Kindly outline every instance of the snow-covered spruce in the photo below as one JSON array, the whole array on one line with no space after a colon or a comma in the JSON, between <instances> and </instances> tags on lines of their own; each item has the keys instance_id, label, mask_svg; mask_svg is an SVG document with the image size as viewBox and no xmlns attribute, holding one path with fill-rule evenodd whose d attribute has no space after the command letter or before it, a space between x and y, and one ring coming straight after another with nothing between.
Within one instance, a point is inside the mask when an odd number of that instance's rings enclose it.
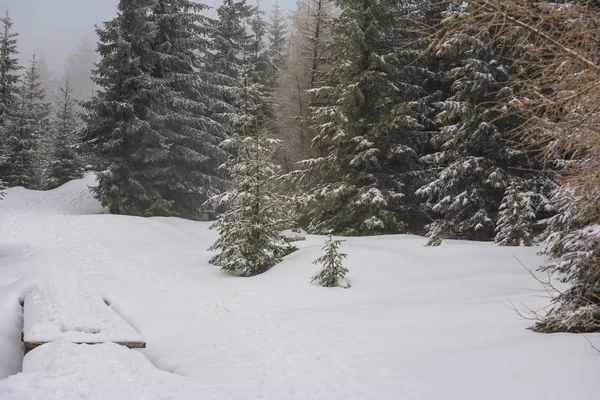
<instances>
[{"instance_id":1,"label":"snow-covered spruce","mask_svg":"<svg viewBox=\"0 0 600 400\"><path fill-rule=\"evenodd\" d=\"M100 41L98 48L101 57L94 80L101 89L91 101L84 103L88 112L84 140L98 172L99 186L94 190L102 204L113 212L145 216L158 215L170 215L194 219L203 218L201 206L204 201L223 188L225 182L217 169L227 157L218 144L226 137L223 128L208 115L210 106L216 101L208 78L204 75L200 54L209 47L204 35L208 29L208 20L198 12L205 7L188 0L121 0L117 17L98 30Z\"/></svg>"},{"instance_id":2,"label":"snow-covered spruce","mask_svg":"<svg viewBox=\"0 0 600 400\"><path fill-rule=\"evenodd\" d=\"M514 115L524 114L522 109L510 110L510 117L503 117L496 104L513 104L518 107L520 94L505 85L518 71L519 65L503 60L519 58L515 53L514 37L504 37L490 45L492 32L486 29L473 29L468 32L460 32L450 35L440 47L437 54L448 69L438 71L451 89L451 95L439 102L437 120L440 126L439 131L432 140L438 149L421 158L436 174L416 192L427 201L435 220L427 228L430 245L439 245L444 238L450 238L488 241L494 238L497 227L499 209L506 190L512 181L518 180L524 192L545 189L547 178L542 174L527 172L533 170L522 144L512 133L523 121Z\"/></svg>"},{"instance_id":3,"label":"snow-covered spruce","mask_svg":"<svg viewBox=\"0 0 600 400\"><path fill-rule=\"evenodd\" d=\"M146 211L163 201L153 187L153 181L159 181L155 175L157 171L151 164L167 159L167 145L155 125L150 123L149 116L153 114L149 105L156 102L159 95L157 81L149 74L153 67L152 60L157 59L151 47L156 26L147 18L151 1L145 0L124 1L120 0L117 17L97 29L99 43L97 48L100 58L93 80L100 89L90 101L84 103L86 125L83 136L84 146L98 173L99 186L93 189L101 204L114 213L146 215Z\"/></svg>"},{"instance_id":4,"label":"snow-covered spruce","mask_svg":"<svg viewBox=\"0 0 600 400\"><path fill-rule=\"evenodd\" d=\"M210 31L210 50L206 54L205 64L215 88L214 95L219 101L213 103L210 108L211 115L228 129L232 135L240 131L240 120L244 118L244 114L252 115L256 118L261 130L271 117L272 109L273 77L276 71L265 43L267 26L258 7L250 6L246 1L224 0L217 10L218 17ZM246 93L242 93L241 88L247 88ZM244 96L250 96L253 98L244 100Z\"/></svg>"},{"instance_id":5,"label":"snow-covered spruce","mask_svg":"<svg viewBox=\"0 0 600 400\"><path fill-rule=\"evenodd\" d=\"M60 186L71 180L81 178L83 171L83 166L80 159L77 147L79 143L78 137L79 119L76 114L77 101L73 96L73 90L68 72L63 79L63 85L59 87L59 94L56 99L56 113L51 126L51 134L49 139L50 155L50 161L46 169L43 187L46 189L52 189Z\"/></svg>"},{"instance_id":6,"label":"snow-covered spruce","mask_svg":"<svg viewBox=\"0 0 600 400\"><path fill-rule=\"evenodd\" d=\"M221 214L216 223L210 228L218 230L219 238L209 250L221 252L211 259L211 263L218 266L223 270L243 276L253 276L266 271L281 261L284 256L294 250L281 233L289 224L286 215L285 199L274 192L279 167L269 161L273 153L273 147L278 141L265 138L257 131L254 136L237 136L224 142L223 146L234 155L225 166L229 172L231 189L211 200L217 206L224 207L226 211Z\"/></svg>"},{"instance_id":7,"label":"snow-covered spruce","mask_svg":"<svg viewBox=\"0 0 600 400\"><path fill-rule=\"evenodd\" d=\"M536 216L532 200L533 193L529 192L524 192L522 186L514 182L506 189L504 197L500 206L497 222L495 242L504 246L531 246L533 239L531 225Z\"/></svg>"},{"instance_id":8,"label":"snow-covered spruce","mask_svg":"<svg viewBox=\"0 0 600 400\"><path fill-rule=\"evenodd\" d=\"M18 34L11 31L13 23L8 10L7 9L5 16L0 19L2 29L0 32L0 53L2 56L0 59L0 200L3 200L5 193L1 191L6 188L6 183L3 179L5 174L6 160L6 143L5 139L6 133L5 129L7 118L14 113L15 105L17 98L17 85L20 78L18 73L21 68L19 64L17 46L17 40Z\"/></svg>"},{"instance_id":9,"label":"snow-covered spruce","mask_svg":"<svg viewBox=\"0 0 600 400\"><path fill-rule=\"evenodd\" d=\"M230 189L210 201L214 207L226 209L211 228L219 230L219 239L210 249L221 253L211 259L211 263L220 266L222 270L245 276L252 276L265 272L279 262L283 256L294 250L281 233L289 224L284 205L285 199L276 192L276 182L281 168L270 160L279 141L268 138L264 127L270 113L270 91L267 84L269 67L267 54L263 44L265 25L258 10L247 6L245 1L237 2L226 0L218 10L219 16L214 44L216 50L212 58L215 75L222 84L222 103L227 104L226 112L221 114L221 118L226 118L224 123L231 131L231 138L224 141L221 146L231 155L229 159L222 167L228 172ZM251 27L251 31L246 31L246 22Z\"/></svg>"},{"instance_id":10,"label":"snow-covered spruce","mask_svg":"<svg viewBox=\"0 0 600 400\"><path fill-rule=\"evenodd\" d=\"M320 285L326 287L338 287L349 288L350 286L345 280L345 275L349 272L348 269L343 266L343 259L347 257L347 254L338 252L343 240L334 240L332 236L330 235L323 248L325 254L312 263L316 265L322 265L322 270L312 277L312 282L316 282Z\"/></svg>"},{"instance_id":11,"label":"snow-covered spruce","mask_svg":"<svg viewBox=\"0 0 600 400\"><path fill-rule=\"evenodd\" d=\"M286 59L285 50L286 52L286 19L283 10L277 1L276 1L271 11L270 20L267 31L268 45L268 52L271 62L276 69L279 70L284 67ZM272 78L274 83L277 78L277 74L273 74Z\"/></svg>"},{"instance_id":12,"label":"snow-covered spruce","mask_svg":"<svg viewBox=\"0 0 600 400\"><path fill-rule=\"evenodd\" d=\"M0 59L0 130L4 127L7 115L12 113L17 100L17 86L19 79L19 71L22 67L19 64L17 45L17 33L12 32L13 22L7 9L5 16L0 21L2 24L2 30L0 33L0 53L2 56Z\"/></svg>"},{"instance_id":13,"label":"snow-covered spruce","mask_svg":"<svg viewBox=\"0 0 600 400\"><path fill-rule=\"evenodd\" d=\"M201 205L208 199L226 187L225 178L218 168L227 159L227 154L220 146L221 141L227 137L224 127L211 118L209 108L218 100L214 91L213 76L205 71L206 57L211 42L205 37L210 28L211 20L202 14L209 7L192 0L154 0L151 19L158 29L153 46L160 58L155 60L154 75L158 80L159 84L168 89L153 108L158 115L157 122L168 146L169 158L165 163L159 163L160 173L160 180L156 187L163 199L172 205L163 213L192 219L206 219L207 215Z\"/></svg>"},{"instance_id":14,"label":"snow-covered spruce","mask_svg":"<svg viewBox=\"0 0 600 400\"><path fill-rule=\"evenodd\" d=\"M594 211L581 207L584 203L574 190L567 186L556 190L553 200L557 207L557 214L549 219L545 234L547 247L542 253L552 260L539 269L543 271L548 271L570 286L564 291L558 292L552 300L553 304L547 313L532 329L541 332L600 332L600 226Z\"/></svg>"},{"instance_id":15,"label":"snow-covered spruce","mask_svg":"<svg viewBox=\"0 0 600 400\"><path fill-rule=\"evenodd\" d=\"M232 131L236 131L231 120L236 116L239 99L238 94L243 65L246 61L248 43L250 39L247 27L250 19L255 11L245 0L238 1L232 0L223 0L222 4L216 9L218 17L212 24L209 34L210 51L206 51L206 59L203 67L211 74L211 79L214 84L216 101L210 104L210 115Z\"/></svg>"},{"instance_id":16,"label":"snow-covered spruce","mask_svg":"<svg viewBox=\"0 0 600 400\"><path fill-rule=\"evenodd\" d=\"M2 162L0 166L1 175L6 182L8 186L21 186L32 189L37 189L41 186L43 157L40 152L40 145L49 125L50 104L45 101L45 92L41 85L39 72L35 55L34 55L18 89L17 98L13 112L6 115L3 128L2 148Z\"/></svg>"},{"instance_id":17,"label":"snow-covered spruce","mask_svg":"<svg viewBox=\"0 0 600 400\"><path fill-rule=\"evenodd\" d=\"M256 117L260 128L268 127L273 117L273 99L276 81L273 79L277 74L278 69L274 64L266 42L268 26L263 17L263 13L257 6L253 10L253 15L249 22L249 27L252 33L248 37L245 46L245 68L247 72L249 82L256 87L255 91L261 95L254 98L254 109L253 113Z\"/></svg>"},{"instance_id":18,"label":"snow-covered spruce","mask_svg":"<svg viewBox=\"0 0 600 400\"><path fill-rule=\"evenodd\" d=\"M414 71L408 67L412 60L406 60L396 47L402 35L396 27L402 13L398 2L391 0L345 0L340 2L340 15L332 21L333 40L328 51L331 68L326 74L321 86L310 91L312 107L308 122L316 134L313 145L322 151L323 156L305 160L301 164L304 169L293 174L311 182L304 199L309 220L309 231L315 233L333 233L347 235L365 235L402 232L407 230L407 222L418 215L420 207L414 200L413 174L418 168L419 143L423 141L417 108L419 102L412 101L418 89L407 77L414 77Z\"/></svg>"}]
</instances>

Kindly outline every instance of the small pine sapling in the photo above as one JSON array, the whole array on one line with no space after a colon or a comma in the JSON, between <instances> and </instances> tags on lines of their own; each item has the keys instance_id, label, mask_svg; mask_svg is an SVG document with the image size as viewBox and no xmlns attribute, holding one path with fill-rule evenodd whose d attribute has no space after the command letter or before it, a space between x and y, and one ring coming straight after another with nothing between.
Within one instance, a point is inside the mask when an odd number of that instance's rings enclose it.
<instances>
[{"instance_id":1,"label":"small pine sapling","mask_svg":"<svg viewBox=\"0 0 600 400\"><path fill-rule=\"evenodd\" d=\"M495 242L502 246L531 246L533 241L531 229L531 225L536 216L532 204L531 197L533 194L525 191L519 184L513 183L508 186L501 204L499 210L496 232Z\"/></svg>"},{"instance_id":2,"label":"small pine sapling","mask_svg":"<svg viewBox=\"0 0 600 400\"><path fill-rule=\"evenodd\" d=\"M347 254L338 252L340 246L343 240L334 240L331 235L330 235L323 248L325 254L312 263L316 265L321 264L323 267L320 272L313 276L312 282L316 282L325 287L338 287L348 288L351 286L343 279L348 272L348 269L343 266L342 260L347 257Z\"/></svg>"}]
</instances>

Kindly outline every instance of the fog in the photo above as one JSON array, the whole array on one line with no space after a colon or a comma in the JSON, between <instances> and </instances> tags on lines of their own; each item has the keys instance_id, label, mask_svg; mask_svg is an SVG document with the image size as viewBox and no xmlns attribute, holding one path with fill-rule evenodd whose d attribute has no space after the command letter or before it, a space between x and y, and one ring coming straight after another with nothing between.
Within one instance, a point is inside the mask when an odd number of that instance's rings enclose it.
<instances>
[{"instance_id":1,"label":"fog","mask_svg":"<svg viewBox=\"0 0 600 400\"><path fill-rule=\"evenodd\" d=\"M8 6L14 24L13 31L19 33L19 49L23 63L29 60L34 52L40 57L44 58L53 73L61 74L65 67L65 60L73 53L83 37L87 34L95 41L94 24L109 20L115 16L118 0L0 0L0 7L3 13ZM286 10L293 9L296 0L279 0L279 4ZM261 9L269 11L276 0L263 0L260 4ZM205 4L214 7L220 5L222 0L204 0ZM256 3L250 0L250 4Z\"/></svg>"}]
</instances>

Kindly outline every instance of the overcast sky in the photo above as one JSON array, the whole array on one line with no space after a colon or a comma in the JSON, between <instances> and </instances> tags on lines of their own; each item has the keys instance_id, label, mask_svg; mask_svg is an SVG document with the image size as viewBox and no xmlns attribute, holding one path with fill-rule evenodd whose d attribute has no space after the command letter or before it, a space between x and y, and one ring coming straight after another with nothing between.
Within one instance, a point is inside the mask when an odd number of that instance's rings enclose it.
<instances>
[{"instance_id":1,"label":"overcast sky","mask_svg":"<svg viewBox=\"0 0 600 400\"><path fill-rule=\"evenodd\" d=\"M60 75L64 67L66 58L73 53L81 39L87 34L94 35L94 24L109 20L115 16L118 0L0 0L0 8L3 12L8 7L15 24L13 30L20 34L19 41L19 49L22 58L26 60L30 59L33 52L46 59L53 73ZM288 11L295 6L295 0L279 0L280 5ZM261 0L261 6L262 10L269 10L276 0ZM204 3L213 7L221 4L223 0L203 0ZM254 4L254 0L249 0L249 4Z\"/></svg>"}]
</instances>

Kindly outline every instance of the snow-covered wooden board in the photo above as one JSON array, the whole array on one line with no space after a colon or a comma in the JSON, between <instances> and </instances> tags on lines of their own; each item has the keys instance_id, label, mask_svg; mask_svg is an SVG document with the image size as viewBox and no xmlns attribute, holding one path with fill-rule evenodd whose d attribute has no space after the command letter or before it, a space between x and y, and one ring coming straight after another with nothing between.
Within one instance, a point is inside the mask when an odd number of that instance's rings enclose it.
<instances>
[{"instance_id":1,"label":"snow-covered wooden board","mask_svg":"<svg viewBox=\"0 0 600 400\"><path fill-rule=\"evenodd\" d=\"M26 352L45 343L57 341L66 341L77 343L93 344L111 342L123 345L132 348L146 348L145 343L135 329L131 326L103 301L101 297L87 293L78 286L57 290L52 284L34 288L25 298L23 303L24 311L23 340Z\"/></svg>"}]
</instances>

